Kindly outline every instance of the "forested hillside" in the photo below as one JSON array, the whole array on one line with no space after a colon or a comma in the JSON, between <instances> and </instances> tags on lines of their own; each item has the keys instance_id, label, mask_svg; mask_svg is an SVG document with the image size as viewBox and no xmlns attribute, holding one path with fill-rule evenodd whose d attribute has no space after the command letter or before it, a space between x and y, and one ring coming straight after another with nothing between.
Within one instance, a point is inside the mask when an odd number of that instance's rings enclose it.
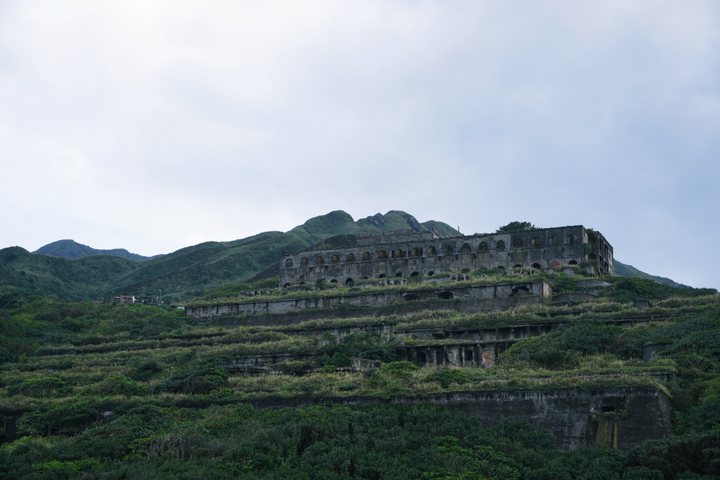
<instances>
[{"instance_id":1,"label":"forested hillside","mask_svg":"<svg viewBox=\"0 0 720 480\"><path fill-rule=\"evenodd\" d=\"M451 311L428 311L406 316L329 319L284 326L224 327L198 321L173 308L123 304L100 305L67 303L36 296L13 293L0 297L0 441L0 479L313 479L454 479L711 480L720 476L720 300L715 290L676 289L647 280L605 277L612 286L594 300L573 305L552 301L507 312L467 315ZM522 392L590 389L596 396L608 388L651 388L673 400L674 436L643 443L625 453L614 449L600 426L620 424L636 412L598 411L591 448L559 450L554 436L526 420L508 419L498 422L431 403L400 405L392 399L469 392ZM466 331L473 328L544 324L551 318L559 324L550 333L518 341L489 368L419 366L393 357L399 347L423 343L413 339L411 331ZM251 355L279 355L288 353L305 356L303 361L278 361L266 371L255 372L232 369L233 359ZM577 290L576 278L558 272L540 274L557 293ZM477 271L471 274L476 281L516 281L515 276L502 272ZM644 345L661 343L668 347L647 363L641 360ZM268 409L249 406L304 400L308 407ZM347 406L325 403L325 399L373 399ZM364 325L385 325L385 335L358 330ZM349 368L353 357L376 364L360 369ZM649 298L653 306L640 311L632 301ZM359 332L335 338L331 332L352 327ZM353 287L321 285L336 292L349 292ZM448 341L441 338L424 343L441 346Z\"/></svg>"}]
</instances>

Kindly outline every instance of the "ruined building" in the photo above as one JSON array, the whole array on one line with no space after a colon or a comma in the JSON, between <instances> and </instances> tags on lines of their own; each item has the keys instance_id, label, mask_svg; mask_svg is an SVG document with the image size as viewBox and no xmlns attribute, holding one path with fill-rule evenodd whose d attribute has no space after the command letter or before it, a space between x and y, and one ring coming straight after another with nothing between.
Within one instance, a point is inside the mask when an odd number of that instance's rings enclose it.
<instances>
[{"instance_id":1,"label":"ruined building","mask_svg":"<svg viewBox=\"0 0 720 480\"><path fill-rule=\"evenodd\" d=\"M442 272L458 273L491 268L545 270L567 265L576 265L589 262L595 265L600 275L613 275L613 248L600 233L580 225L532 230L512 233L480 234L465 236L444 237L436 230L419 232L408 230L358 235L356 247L321 250L308 250L292 253L283 253L281 263L280 286L285 287L298 284L312 283L320 279L335 283L350 283L357 280L393 277L429 277Z\"/></svg>"}]
</instances>

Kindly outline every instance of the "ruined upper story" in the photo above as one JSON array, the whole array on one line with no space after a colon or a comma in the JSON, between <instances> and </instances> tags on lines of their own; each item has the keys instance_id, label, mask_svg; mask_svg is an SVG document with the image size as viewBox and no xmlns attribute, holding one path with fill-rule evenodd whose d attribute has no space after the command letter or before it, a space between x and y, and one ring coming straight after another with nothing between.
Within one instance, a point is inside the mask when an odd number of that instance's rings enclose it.
<instances>
[{"instance_id":1,"label":"ruined upper story","mask_svg":"<svg viewBox=\"0 0 720 480\"><path fill-rule=\"evenodd\" d=\"M307 250L290 253L283 253L281 262L280 287L310 283L321 279L335 283L348 283L364 279L394 277L429 277L441 272L459 272L476 270L481 268L524 269L546 270L567 265L577 265L590 261L597 264L599 274L613 274L613 248L599 232L578 225L507 233L483 234L444 237L435 230L419 232L407 230L358 235L357 246L324 250Z\"/></svg>"}]
</instances>

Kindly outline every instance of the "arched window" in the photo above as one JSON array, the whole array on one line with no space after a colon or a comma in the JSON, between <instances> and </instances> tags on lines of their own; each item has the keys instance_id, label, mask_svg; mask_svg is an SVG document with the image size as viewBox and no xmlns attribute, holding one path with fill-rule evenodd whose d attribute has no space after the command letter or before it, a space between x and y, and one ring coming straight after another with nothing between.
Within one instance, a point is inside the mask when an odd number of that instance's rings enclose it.
<instances>
[{"instance_id":1,"label":"arched window","mask_svg":"<svg viewBox=\"0 0 720 480\"><path fill-rule=\"evenodd\" d=\"M371 258L371 256L369 252L365 252L364 254L363 252L362 259L364 261L369 261Z\"/></svg>"},{"instance_id":2,"label":"arched window","mask_svg":"<svg viewBox=\"0 0 720 480\"><path fill-rule=\"evenodd\" d=\"M499 250L505 250L506 246L505 247L505 243L503 240L499 240L496 244L496 249Z\"/></svg>"},{"instance_id":3,"label":"arched window","mask_svg":"<svg viewBox=\"0 0 720 480\"><path fill-rule=\"evenodd\" d=\"M534 248L538 248L541 247L541 241L539 237L534 237L531 242L531 246Z\"/></svg>"},{"instance_id":4,"label":"arched window","mask_svg":"<svg viewBox=\"0 0 720 480\"><path fill-rule=\"evenodd\" d=\"M568 245L571 246L575 246L577 242L577 239L575 235L570 235L568 238Z\"/></svg>"},{"instance_id":5,"label":"arched window","mask_svg":"<svg viewBox=\"0 0 720 480\"><path fill-rule=\"evenodd\" d=\"M339 257L337 255L333 255L331 258L331 263L338 263L339 261Z\"/></svg>"},{"instance_id":6,"label":"arched window","mask_svg":"<svg viewBox=\"0 0 720 480\"><path fill-rule=\"evenodd\" d=\"M317 265L322 265L324 264L324 260L322 256L318 256L317 258L316 256L315 263Z\"/></svg>"},{"instance_id":7,"label":"arched window","mask_svg":"<svg viewBox=\"0 0 720 480\"><path fill-rule=\"evenodd\" d=\"M428 255L436 255L437 253L437 251L435 247L433 246L429 247L428 248Z\"/></svg>"},{"instance_id":8,"label":"arched window","mask_svg":"<svg viewBox=\"0 0 720 480\"><path fill-rule=\"evenodd\" d=\"M445 245L444 248L444 255L451 255L454 253L454 249L453 246L449 245Z\"/></svg>"},{"instance_id":9,"label":"arched window","mask_svg":"<svg viewBox=\"0 0 720 480\"><path fill-rule=\"evenodd\" d=\"M392 257L395 258L403 258L406 256L406 252L402 250L398 249L397 249L393 251L392 252Z\"/></svg>"},{"instance_id":10,"label":"arched window","mask_svg":"<svg viewBox=\"0 0 720 480\"><path fill-rule=\"evenodd\" d=\"M516 238L515 240L514 238L512 245L514 249L516 249L523 248L524 244L522 239L518 238Z\"/></svg>"},{"instance_id":11,"label":"arched window","mask_svg":"<svg viewBox=\"0 0 720 480\"><path fill-rule=\"evenodd\" d=\"M347 255L346 260L348 262L353 262L355 261L355 257L354 254L351 253Z\"/></svg>"},{"instance_id":12,"label":"arched window","mask_svg":"<svg viewBox=\"0 0 720 480\"><path fill-rule=\"evenodd\" d=\"M293 265L293 263L291 259L287 259L285 262L285 267L287 268L291 268Z\"/></svg>"},{"instance_id":13,"label":"arched window","mask_svg":"<svg viewBox=\"0 0 720 480\"><path fill-rule=\"evenodd\" d=\"M461 249L461 253L463 254L467 254L471 253L471 248L469 244L467 243L466 243L462 245Z\"/></svg>"},{"instance_id":14,"label":"arched window","mask_svg":"<svg viewBox=\"0 0 720 480\"><path fill-rule=\"evenodd\" d=\"M422 256L422 249L420 248L414 248L410 250L410 257L418 257Z\"/></svg>"},{"instance_id":15,"label":"arched window","mask_svg":"<svg viewBox=\"0 0 720 480\"><path fill-rule=\"evenodd\" d=\"M478 251L480 252L484 252L488 251L488 247L489 248L487 243L483 241L480 244L478 247Z\"/></svg>"},{"instance_id":16,"label":"arched window","mask_svg":"<svg viewBox=\"0 0 720 480\"><path fill-rule=\"evenodd\" d=\"M558 245L559 243L559 239L557 235L554 235L549 238L549 245L554 246Z\"/></svg>"},{"instance_id":17,"label":"arched window","mask_svg":"<svg viewBox=\"0 0 720 480\"><path fill-rule=\"evenodd\" d=\"M308 259L306 258L302 258L300 262L301 267L302 266L306 266L308 263Z\"/></svg>"},{"instance_id":18,"label":"arched window","mask_svg":"<svg viewBox=\"0 0 720 480\"><path fill-rule=\"evenodd\" d=\"M387 252L385 251L380 251L378 254L378 259L387 259L388 257Z\"/></svg>"}]
</instances>

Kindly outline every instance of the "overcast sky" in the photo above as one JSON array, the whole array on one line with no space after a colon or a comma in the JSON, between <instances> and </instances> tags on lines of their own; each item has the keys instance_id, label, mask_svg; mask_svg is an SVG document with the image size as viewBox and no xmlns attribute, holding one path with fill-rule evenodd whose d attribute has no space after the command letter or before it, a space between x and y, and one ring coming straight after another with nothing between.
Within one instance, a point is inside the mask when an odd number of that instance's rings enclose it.
<instances>
[{"instance_id":1,"label":"overcast sky","mask_svg":"<svg viewBox=\"0 0 720 480\"><path fill-rule=\"evenodd\" d=\"M585 1L194 1L1 1L0 17L0 248L17 245L32 251L52 241L69 238L96 248L124 248L143 255L166 253L208 240L231 240L268 230L286 231L312 217L342 208L356 218L403 209L421 221L433 219L460 226L462 233L489 232L511 221L529 221L541 227L581 224L603 231L621 261L689 285L720 288L720 224L720 4L717 0Z\"/></svg>"}]
</instances>

